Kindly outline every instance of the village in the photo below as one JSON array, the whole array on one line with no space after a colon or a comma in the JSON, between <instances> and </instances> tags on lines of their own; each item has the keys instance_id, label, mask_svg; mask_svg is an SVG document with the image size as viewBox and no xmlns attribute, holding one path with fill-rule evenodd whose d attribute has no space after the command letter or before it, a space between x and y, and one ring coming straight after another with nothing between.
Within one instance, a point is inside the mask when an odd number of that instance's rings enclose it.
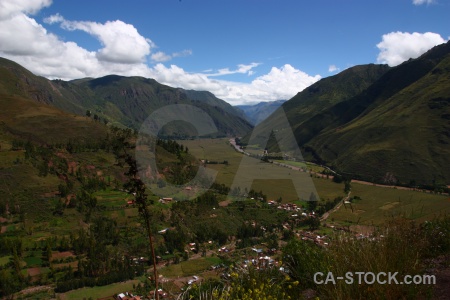
<instances>
[{"instance_id":1,"label":"village","mask_svg":"<svg viewBox=\"0 0 450 300\"><path fill-rule=\"evenodd\" d=\"M187 289L194 284L201 284L205 279L218 278L226 282L231 279L231 274L236 271L241 271L251 268L260 272L273 267L281 272L288 272L281 260L282 253L280 249L287 244L281 239L278 243L278 247L270 248L264 243L238 250L235 245L240 241L230 236L230 242L217 248L212 248L218 243L210 239L204 246L192 241L187 243L184 250L188 261L195 261L202 257L216 257L228 262L227 264L221 263L213 265L198 273L182 277L175 277L160 275L158 279L163 285L158 289L159 299L173 299L181 292ZM271 208L289 213L290 221L282 224L283 230L292 232L295 238L306 243L312 243L321 247L328 247L331 242L330 237L326 234L318 234L317 231L299 227L301 223L307 219L319 220L320 216L314 211L309 211L294 203L280 203L274 200L267 200L267 205ZM323 226L336 233L340 232L350 234L350 239L368 239L375 240L384 236L375 237L368 233L355 232L351 233L349 229L341 226L329 225L325 223ZM154 291L147 295L136 295L129 291L124 291L115 296L117 300L131 300L152 299ZM166 260L157 255L158 262L157 266L158 270L163 270L174 263L173 259ZM166 204L174 202L173 198L159 198L159 203ZM133 258L136 264L141 264L148 261L145 257ZM163 235L174 228L167 227L159 230L158 234ZM344 204L349 204L348 200L342 200L337 206ZM254 221L248 223L254 227L259 225ZM164 285L171 286L172 290L165 289ZM174 285L178 288L178 293L173 290ZM200 248L205 249L205 245L209 250L200 251ZM267 231L262 225L261 230ZM146 272L151 274L151 268Z\"/></svg>"}]
</instances>

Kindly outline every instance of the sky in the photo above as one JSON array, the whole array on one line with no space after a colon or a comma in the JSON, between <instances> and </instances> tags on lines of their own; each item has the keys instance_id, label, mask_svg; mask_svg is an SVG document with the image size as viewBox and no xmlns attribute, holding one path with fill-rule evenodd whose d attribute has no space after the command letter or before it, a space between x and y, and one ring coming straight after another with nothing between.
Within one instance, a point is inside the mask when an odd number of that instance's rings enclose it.
<instances>
[{"instance_id":1,"label":"sky","mask_svg":"<svg viewBox=\"0 0 450 300\"><path fill-rule=\"evenodd\" d=\"M310 1L288 0L126 0L0 0L0 56L15 61L36 74L52 79L72 80L87 77L99 77L111 74L152 78L163 84L186 89L207 90L233 105L289 99L310 85L323 78L334 75L352 66L373 63L395 66L411 58L416 58L431 48L450 39L450 0L318 0Z\"/></svg>"}]
</instances>

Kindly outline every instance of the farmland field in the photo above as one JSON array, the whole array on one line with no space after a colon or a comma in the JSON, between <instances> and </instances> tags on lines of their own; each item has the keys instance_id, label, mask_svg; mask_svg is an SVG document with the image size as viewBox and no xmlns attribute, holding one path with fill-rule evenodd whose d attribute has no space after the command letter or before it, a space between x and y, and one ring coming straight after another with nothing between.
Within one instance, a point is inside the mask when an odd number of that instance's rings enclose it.
<instances>
[{"instance_id":1,"label":"farmland field","mask_svg":"<svg viewBox=\"0 0 450 300\"><path fill-rule=\"evenodd\" d=\"M385 220L397 216L401 216L421 221L434 218L436 216L444 214L450 214L450 200L448 196L409 190L382 187L371 185L352 183L352 195L362 198L353 204L354 211L343 206L330 216L334 221L344 223L379 224ZM228 139L199 139L178 141L188 147L191 153L200 159L215 161L227 160L229 164L208 164L207 167L217 171L216 181L230 186L233 182L238 168L244 168L246 181L254 178L261 178L261 173L266 172L273 178L284 178L282 179L254 179L251 187L257 191L261 191L267 195L269 199L276 199L282 197L283 202L292 202L299 199L294 187L294 181L296 185L300 180L305 180L306 173L268 163L258 162L247 167L242 163L244 155L235 151L233 147L229 144ZM333 199L339 196L344 196L344 184L337 184L326 178L320 178L313 175L312 181L318 194L321 199ZM299 167L304 165L295 165Z\"/></svg>"},{"instance_id":2,"label":"farmland field","mask_svg":"<svg viewBox=\"0 0 450 300\"><path fill-rule=\"evenodd\" d=\"M161 274L168 277L178 277L176 276L182 277L191 276L203 271L207 269L211 266L217 264L221 262L218 258L214 259L210 258L201 258L197 259L185 261L178 264L174 264L164 268L160 272Z\"/></svg>"},{"instance_id":3,"label":"farmland field","mask_svg":"<svg viewBox=\"0 0 450 300\"><path fill-rule=\"evenodd\" d=\"M178 141L188 147L190 152L199 159L220 162L227 161L227 164L207 164L207 168L211 169L217 172L216 181L229 186L233 184L242 188L248 186L252 188L256 191L261 191L271 199L282 197L283 201L287 202L291 202L299 199L299 194L302 199L308 199L311 192L315 192L311 179L309 174L302 172L280 167L245 156L235 151L233 147L229 144L228 139L205 139L201 140L194 140ZM295 187L299 188L300 192L297 193ZM235 177L237 173L240 177Z\"/></svg>"},{"instance_id":4,"label":"farmland field","mask_svg":"<svg viewBox=\"0 0 450 300\"><path fill-rule=\"evenodd\" d=\"M360 184L352 184L352 194L362 198L352 204L352 208L348 205L342 207L330 216L336 221L348 223L356 223L369 225L373 224L377 225L383 223L383 221L397 217L403 217L420 221L429 220L446 214L450 214L450 199L448 195L440 195L415 191L378 187Z\"/></svg>"},{"instance_id":5,"label":"farmland field","mask_svg":"<svg viewBox=\"0 0 450 300\"><path fill-rule=\"evenodd\" d=\"M63 294L59 294L57 297L62 300L75 300L87 298L97 299L100 298L114 299L113 295L132 290L133 288L133 284L136 284L140 282L139 280L131 280L125 282L117 283L104 286L100 286L89 288L83 288L71 291Z\"/></svg>"}]
</instances>

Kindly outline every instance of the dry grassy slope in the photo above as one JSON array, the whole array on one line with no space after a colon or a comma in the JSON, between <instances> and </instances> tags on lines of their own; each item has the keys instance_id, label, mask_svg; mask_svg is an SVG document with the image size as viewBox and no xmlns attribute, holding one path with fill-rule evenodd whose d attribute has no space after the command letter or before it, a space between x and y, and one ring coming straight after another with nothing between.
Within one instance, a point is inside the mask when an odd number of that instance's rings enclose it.
<instances>
[{"instance_id":1,"label":"dry grassy slope","mask_svg":"<svg viewBox=\"0 0 450 300\"><path fill-rule=\"evenodd\" d=\"M0 93L5 95L18 96L41 103L48 104L63 110L79 114L84 114L85 110L83 108L78 102L79 97L73 93L65 93L65 91L60 89L56 83L43 77L37 76L32 73L18 64L14 62L0 57Z\"/></svg>"},{"instance_id":2,"label":"dry grassy slope","mask_svg":"<svg viewBox=\"0 0 450 300\"><path fill-rule=\"evenodd\" d=\"M0 113L1 131L4 137L9 136L8 140L13 138L34 141L40 143L58 143L72 141L96 141L107 135L107 127L86 117L79 116L72 114L66 113L51 106L39 103L25 99L19 96L4 95L0 94Z\"/></svg>"}]
</instances>

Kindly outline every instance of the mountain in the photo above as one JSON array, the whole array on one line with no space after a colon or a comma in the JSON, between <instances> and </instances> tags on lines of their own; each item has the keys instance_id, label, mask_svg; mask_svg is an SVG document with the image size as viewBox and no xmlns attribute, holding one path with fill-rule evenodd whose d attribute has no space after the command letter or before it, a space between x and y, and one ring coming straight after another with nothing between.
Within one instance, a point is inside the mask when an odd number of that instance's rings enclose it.
<instances>
[{"instance_id":1,"label":"mountain","mask_svg":"<svg viewBox=\"0 0 450 300\"><path fill-rule=\"evenodd\" d=\"M240 105L234 106L243 111L249 121L254 125L261 123L265 119L271 114L287 100L275 100L277 101L264 102L260 102L256 104L252 105Z\"/></svg>"},{"instance_id":2,"label":"mountain","mask_svg":"<svg viewBox=\"0 0 450 300\"><path fill-rule=\"evenodd\" d=\"M389 66L369 64L352 67L336 75L325 78L317 82L287 101L278 109L262 122L254 129L255 142L262 145L265 141L258 137L257 132L267 133L276 130L280 136L286 130L291 132L304 122L319 113L362 92L389 70ZM250 134L242 138L243 142L249 142ZM286 117L289 123L284 122Z\"/></svg>"},{"instance_id":3,"label":"mountain","mask_svg":"<svg viewBox=\"0 0 450 300\"><path fill-rule=\"evenodd\" d=\"M0 92L9 95L19 95L25 98L50 105L74 114L85 115L88 110L97 117L118 126L122 125L139 130L142 123L154 111L167 105L174 104L183 104L195 106L206 112L212 119L218 131L214 136L227 136L242 135L251 130L252 126L244 117L242 113L224 101L217 98L209 92L188 91L163 85L154 80L141 77L126 77L115 75L110 75L100 78L87 78L70 81L52 80L37 76L12 61L0 58ZM197 135L196 130L192 127L183 122L173 122L164 127L163 134L170 135Z\"/></svg>"},{"instance_id":4,"label":"mountain","mask_svg":"<svg viewBox=\"0 0 450 300\"><path fill-rule=\"evenodd\" d=\"M87 117L67 113L54 107L33 101L16 95L12 96L0 93L0 141L10 141L14 139L18 140L34 142L40 144L44 144L67 143L73 141L84 143L90 143L97 142L108 134L108 128L103 124Z\"/></svg>"},{"instance_id":5,"label":"mountain","mask_svg":"<svg viewBox=\"0 0 450 300\"><path fill-rule=\"evenodd\" d=\"M328 165L349 176L375 182L404 184L409 185L422 184L431 185L450 183L450 169L444 166L450 165L450 42L435 47L417 59L413 59L393 68L371 65L372 71L378 69L370 79L363 75L359 80L342 80L344 75L355 70L367 70L368 66L359 66L345 71L335 76L323 79L285 103L282 107L286 114L297 142L301 146L306 157ZM260 125L257 130L271 130L283 111L279 110Z\"/></svg>"}]
</instances>

